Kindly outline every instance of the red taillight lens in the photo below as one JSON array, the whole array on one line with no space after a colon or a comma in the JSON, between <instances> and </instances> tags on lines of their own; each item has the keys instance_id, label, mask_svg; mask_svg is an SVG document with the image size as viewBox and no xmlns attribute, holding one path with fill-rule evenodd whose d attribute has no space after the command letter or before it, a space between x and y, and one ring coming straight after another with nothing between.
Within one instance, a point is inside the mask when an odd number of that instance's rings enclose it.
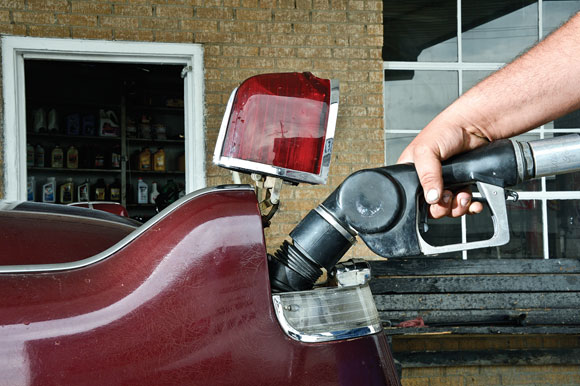
<instances>
[{"instance_id":1,"label":"red taillight lens","mask_svg":"<svg viewBox=\"0 0 580 386\"><path fill-rule=\"evenodd\" d=\"M331 113L331 80L317 78L309 73L260 74L243 82L237 90L231 109L231 113L227 119L227 127L222 127L226 132L219 135L224 137L216 151L216 163L231 168L259 172L265 171L247 167L252 164L231 162L237 160L273 166L279 170L290 170L320 176L325 153L332 144L332 139L327 143L327 130ZM295 173L272 173L293 180L301 180Z\"/></svg>"}]
</instances>

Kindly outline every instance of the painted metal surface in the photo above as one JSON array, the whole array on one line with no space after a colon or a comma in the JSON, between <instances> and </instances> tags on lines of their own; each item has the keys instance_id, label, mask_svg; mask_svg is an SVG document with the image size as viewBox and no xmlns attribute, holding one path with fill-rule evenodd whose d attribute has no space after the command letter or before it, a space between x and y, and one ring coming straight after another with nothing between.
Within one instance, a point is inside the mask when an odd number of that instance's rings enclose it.
<instances>
[{"instance_id":1,"label":"painted metal surface","mask_svg":"<svg viewBox=\"0 0 580 386\"><path fill-rule=\"evenodd\" d=\"M90 218L54 213L45 213L22 211L0 211L0 266L14 265L18 266L34 264L65 263L90 257L111 246L127 235L134 231L137 227L118 222L106 221L100 219Z\"/></svg>"},{"instance_id":2,"label":"painted metal surface","mask_svg":"<svg viewBox=\"0 0 580 386\"><path fill-rule=\"evenodd\" d=\"M83 268L58 272L1 274L0 282L0 385L318 385L375 385L398 384L386 340L382 334L351 340L320 344L304 344L287 338L277 323L272 306L265 247L260 218L254 194L248 190L229 189L209 193L188 201L108 258Z\"/></svg>"}]
</instances>

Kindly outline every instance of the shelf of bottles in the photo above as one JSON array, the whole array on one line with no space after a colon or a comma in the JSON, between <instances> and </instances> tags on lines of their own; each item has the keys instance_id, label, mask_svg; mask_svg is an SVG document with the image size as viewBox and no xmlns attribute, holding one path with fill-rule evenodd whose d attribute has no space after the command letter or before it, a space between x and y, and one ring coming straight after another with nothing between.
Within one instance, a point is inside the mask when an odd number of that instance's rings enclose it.
<instances>
[{"instance_id":1,"label":"shelf of bottles","mask_svg":"<svg viewBox=\"0 0 580 386\"><path fill-rule=\"evenodd\" d=\"M64 128L60 129L57 124L49 125L57 118L50 118L52 112L38 109L33 112L36 117L27 135L28 200L66 204L78 201L116 201L128 208L131 214L146 220L157 212L157 197L162 196L162 207L173 201L185 192L185 166L183 130L167 130L164 124L150 124L146 115L141 116L142 122L135 123L132 119L117 120L115 111L100 112L101 119L98 124L93 117L80 115L64 117ZM170 109L170 113L179 116L184 110ZM121 116L125 117L125 107L121 106Z\"/></svg>"}]
</instances>

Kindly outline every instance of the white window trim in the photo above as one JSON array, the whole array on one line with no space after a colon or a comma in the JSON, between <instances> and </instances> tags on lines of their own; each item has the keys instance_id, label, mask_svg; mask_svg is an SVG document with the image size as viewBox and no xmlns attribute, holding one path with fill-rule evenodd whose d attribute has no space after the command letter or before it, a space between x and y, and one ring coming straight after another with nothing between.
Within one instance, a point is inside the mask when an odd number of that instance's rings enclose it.
<instances>
[{"instance_id":1,"label":"white window trim","mask_svg":"<svg viewBox=\"0 0 580 386\"><path fill-rule=\"evenodd\" d=\"M61 39L7 36L1 36L2 58L4 114L3 126L4 136L3 146L4 156L4 200L26 200L26 106L24 64L25 59L84 61L119 63L178 64L191 68L184 80L184 99L186 178L186 189L188 193L206 186L205 169L204 102L203 47L198 44L100 41L96 40Z\"/></svg>"},{"instance_id":2,"label":"white window trim","mask_svg":"<svg viewBox=\"0 0 580 386\"><path fill-rule=\"evenodd\" d=\"M443 71L458 71L458 96L468 90L463 90L463 70L481 70L496 71L507 63L463 62L462 43L462 25L461 12L462 0L457 0L457 60L449 62L383 61L383 71L388 70L420 70ZM541 191L518 192L519 198L523 200L537 200L541 202L542 218L543 258L549 259L548 211L546 203L550 200L580 200L580 191L546 191L546 177L541 177ZM387 134L418 134L421 130L390 130L387 125L387 113L386 92L383 87L384 134L385 149L384 160L386 165L388 147L387 140ZM544 138L546 133L580 133L580 129L548 129L543 125L538 128L528 132L528 134L538 134L540 139ZM538 0L538 41L543 38L543 0ZM461 220L462 243L466 243L466 220L464 215ZM462 251L462 258L467 260L467 251Z\"/></svg>"}]
</instances>

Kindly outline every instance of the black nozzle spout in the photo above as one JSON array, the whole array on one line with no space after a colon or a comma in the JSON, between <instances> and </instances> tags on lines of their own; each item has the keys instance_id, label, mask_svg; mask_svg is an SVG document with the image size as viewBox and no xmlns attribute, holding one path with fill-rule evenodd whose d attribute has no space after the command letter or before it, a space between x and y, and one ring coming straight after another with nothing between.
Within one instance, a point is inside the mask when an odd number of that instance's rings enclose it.
<instances>
[{"instance_id":1,"label":"black nozzle spout","mask_svg":"<svg viewBox=\"0 0 580 386\"><path fill-rule=\"evenodd\" d=\"M297 291L310 289L323 273L323 269L330 271L355 242L355 236L348 230L321 205L309 213L290 234L292 243L285 241L274 255L269 255L269 268L272 288L276 291Z\"/></svg>"}]
</instances>

